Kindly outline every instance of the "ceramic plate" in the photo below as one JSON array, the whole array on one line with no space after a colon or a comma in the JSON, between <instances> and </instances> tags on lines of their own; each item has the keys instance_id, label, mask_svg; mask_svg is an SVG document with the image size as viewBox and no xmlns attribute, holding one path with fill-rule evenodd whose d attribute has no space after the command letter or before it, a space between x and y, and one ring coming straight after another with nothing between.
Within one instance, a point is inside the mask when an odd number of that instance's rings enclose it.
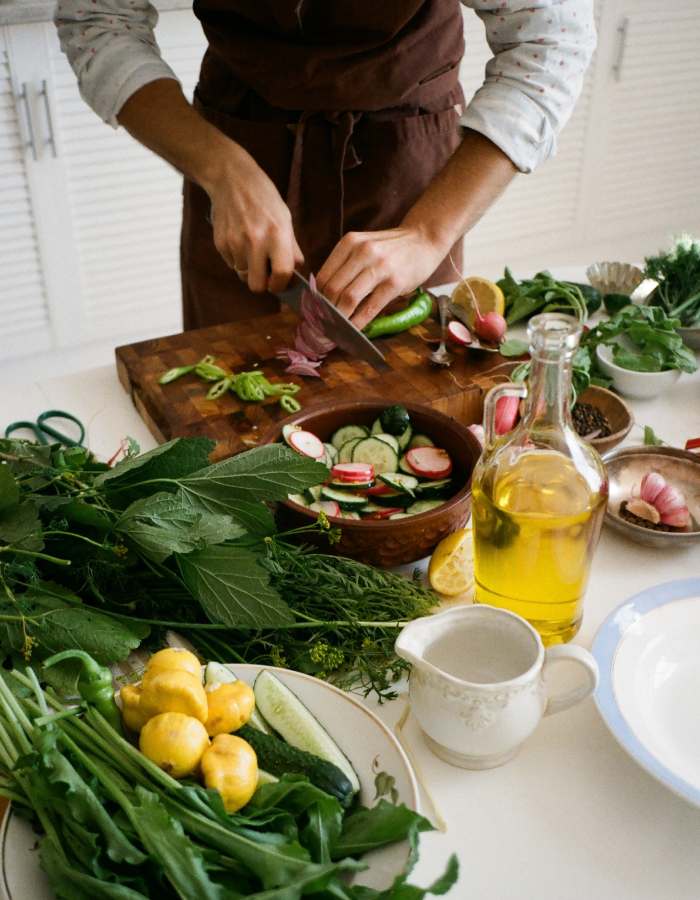
<instances>
[{"instance_id":1,"label":"ceramic plate","mask_svg":"<svg viewBox=\"0 0 700 900\"><path fill-rule=\"evenodd\" d=\"M667 787L696 806L700 806L700 715L697 710L697 698L700 694L700 577L666 583L641 592L617 608L606 620L597 632L592 649L600 669L600 679L595 698L599 710L609 728L625 750L645 769Z\"/></svg>"},{"instance_id":2,"label":"ceramic plate","mask_svg":"<svg viewBox=\"0 0 700 900\"><path fill-rule=\"evenodd\" d=\"M408 759L392 733L359 699L315 678L291 670L274 669L275 674L291 689L320 721L346 753L357 773L361 784L360 801L366 805L373 805L375 793L374 781L376 773L384 771L394 776L400 801L412 809L418 809L418 786ZM36 853L36 837L25 821L9 813L4 820L0 837L3 875L0 891L3 900L53 900L54 896L39 865ZM369 866L368 870L356 876L356 882L377 889L387 888L406 862L409 846L405 842L365 855L364 860ZM234 664L229 667L240 678L252 684L257 674L265 667L253 665Z\"/></svg>"}]
</instances>

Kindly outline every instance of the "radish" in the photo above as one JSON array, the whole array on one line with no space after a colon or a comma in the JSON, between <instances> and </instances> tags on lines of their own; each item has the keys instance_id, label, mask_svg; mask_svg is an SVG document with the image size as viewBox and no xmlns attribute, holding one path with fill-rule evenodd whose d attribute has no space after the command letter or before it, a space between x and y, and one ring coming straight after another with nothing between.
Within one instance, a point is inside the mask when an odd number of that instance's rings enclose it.
<instances>
[{"instance_id":1,"label":"radish","mask_svg":"<svg viewBox=\"0 0 700 900\"><path fill-rule=\"evenodd\" d=\"M366 519L383 520L388 518L395 514L403 512L403 508L393 508L387 507L381 510L377 510L365 516Z\"/></svg>"},{"instance_id":2,"label":"radish","mask_svg":"<svg viewBox=\"0 0 700 900\"><path fill-rule=\"evenodd\" d=\"M387 494L394 493L394 489L388 485L383 483L379 483L365 490L364 493L370 496L379 495L383 495Z\"/></svg>"},{"instance_id":3,"label":"radish","mask_svg":"<svg viewBox=\"0 0 700 900\"><path fill-rule=\"evenodd\" d=\"M330 516L340 516L341 512L339 504L335 501L321 500L323 501L314 501L309 508L316 512L323 512Z\"/></svg>"},{"instance_id":4,"label":"radish","mask_svg":"<svg viewBox=\"0 0 700 900\"><path fill-rule=\"evenodd\" d=\"M325 447L318 437L309 431L301 430L289 434L289 443L292 448L300 454L317 460L322 459L325 455Z\"/></svg>"},{"instance_id":5,"label":"radish","mask_svg":"<svg viewBox=\"0 0 700 900\"><path fill-rule=\"evenodd\" d=\"M452 470L452 461L445 450L434 447L419 447L408 451L406 458L407 462L416 473L422 477L437 479L441 479L449 475Z\"/></svg>"},{"instance_id":6,"label":"radish","mask_svg":"<svg viewBox=\"0 0 700 900\"><path fill-rule=\"evenodd\" d=\"M468 346L472 341L471 333L468 328L461 322L454 320L448 324L447 330L449 338L456 344L460 346Z\"/></svg>"},{"instance_id":7,"label":"radish","mask_svg":"<svg viewBox=\"0 0 700 900\"><path fill-rule=\"evenodd\" d=\"M499 343L503 338L507 329L507 324L505 318L501 315L495 312L489 312L483 317L476 306L475 309L475 321L474 330L479 338L490 342Z\"/></svg>"},{"instance_id":8,"label":"radish","mask_svg":"<svg viewBox=\"0 0 700 900\"><path fill-rule=\"evenodd\" d=\"M338 463L332 467L331 474L334 479L351 483L368 483L374 481L374 467L372 464L358 463Z\"/></svg>"},{"instance_id":9,"label":"radish","mask_svg":"<svg viewBox=\"0 0 700 900\"><path fill-rule=\"evenodd\" d=\"M497 400L494 426L496 435L502 435L508 433L515 425L519 417L519 398L514 396L504 396Z\"/></svg>"}]
</instances>

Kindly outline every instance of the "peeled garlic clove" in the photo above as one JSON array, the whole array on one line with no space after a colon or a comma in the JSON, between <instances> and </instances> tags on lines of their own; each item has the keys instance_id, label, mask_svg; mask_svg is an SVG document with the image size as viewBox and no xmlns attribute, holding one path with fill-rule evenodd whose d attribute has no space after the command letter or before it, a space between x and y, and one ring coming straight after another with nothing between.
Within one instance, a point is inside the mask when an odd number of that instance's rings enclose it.
<instances>
[{"instance_id":1,"label":"peeled garlic clove","mask_svg":"<svg viewBox=\"0 0 700 900\"><path fill-rule=\"evenodd\" d=\"M635 498L628 502L626 508L631 514L648 521L653 524L658 524L661 520L660 514L656 507L642 499Z\"/></svg>"},{"instance_id":2,"label":"peeled garlic clove","mask_svg":"<svg viewBox=\"0 0 700 900\"><path fill-rule=\"evenodd\" d=\"M680 506L672 509L671 511L661 515L660 518L661 523L674 527L681 528L687 527L690 523L690 514L687 506Z\"/></svg>"},{"instance_id":3,"label":"peeled garlic clove","mask_svg":"<svg viewBox=\"0 0 700 900\"><path fill-rule=\"evenodd\" d=\"M657 497L666 486L667 484L663 476L655 472L648 472L642 480L641 484L640 493L641 499L648 503L655 504Z\"/></svg>"}]
</instances>

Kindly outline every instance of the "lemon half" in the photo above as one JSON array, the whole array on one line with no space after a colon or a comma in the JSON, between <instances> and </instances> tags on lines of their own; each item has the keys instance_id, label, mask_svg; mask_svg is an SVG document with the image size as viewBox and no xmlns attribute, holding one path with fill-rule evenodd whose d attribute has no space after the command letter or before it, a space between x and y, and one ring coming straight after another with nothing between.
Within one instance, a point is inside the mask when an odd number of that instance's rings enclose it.
<instances>
[{"instance_id":1,"label":"lemon half","mask_svg":"<svg viewBox=\"0 0 700 900\"><path fill-rule=\"evenodd\" d=\"M451 298L452 302L465 310L470 328L474 328L475 315L473 295L476 299L480 313L484 316L491 311L504 316L505 304L505 299L502 291L498 285L488 279L477 276L471 276L460 282L453 291Z\"/></svg>"},{"instance_id":2,"label":"lemon half","mask_svg":"<svg viewBox=\"0 0 700 900\"><path fill-rule=\"evenodd\" d=\"M431 587L437 592L448 597L456 596L470 589L474 583L473 568L472 535L471 528L464 528L444 538L437 546L430 560L428 575Z\"/></svg>"}]
</instances>

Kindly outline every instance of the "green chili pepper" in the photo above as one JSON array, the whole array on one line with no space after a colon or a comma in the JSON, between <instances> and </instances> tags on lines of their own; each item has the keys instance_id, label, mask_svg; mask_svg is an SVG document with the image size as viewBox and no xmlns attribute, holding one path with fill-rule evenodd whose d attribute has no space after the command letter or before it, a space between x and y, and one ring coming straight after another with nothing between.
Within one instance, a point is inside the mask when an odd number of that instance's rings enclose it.
<instances>
[{"instance_id":1,"label":"green chili pepper","mask_svg":"<svg viewBox=\"0 0 700 900\"><path fill-rule=\"evenodd\" d=\"M118 733L122 734L121 716L114 699L114 695L111 672L109 668L100 664L84 650L70 649L55 654L44 661L43 665L47 668L65 660L75 659L80 661L82 668L77 684L79 693L82 699L99 711Z\"/></svg>"},{"instance_id":2,"label":"green chili pepper","mask_svg":"<svg viewBox=\"0 0 700 900\"><path fill-rule=\"evenodd\" d=\"M227 372L218 366L210 363L198 363L195 368L195 373L201 378L208 381L217 381L223 378L227 377Z\"/></svg>"},{"instance_id":3,"label":"green chili pepper","mask_svg":"<svg viewBox=\"0 0 700 900\"><path fill-rule=\"evenodd\" d=\"M432 299L425 291L420 290L414 300L407 306L403 310L376 318L364 329L365 335L371 339L386 335L396 334L407 330L421 323L430 315L432 308Z\"/></svg>"},{"instance_id":4,"label":"green chili pepper","mask_svg":"<svg viewBox=\"0 0 700 900\"><path fill-rule=\"evenodd\" d=\"M213 400L218 398L228 391L232 383L232 378L226 377L213 384L207 393L207 399Z\"/></svg>"},{"instance_id":5,"label":"green chili pepper","mask_svg":"<svg viewBox=\"0 0 700 900\"><path fill-rule=\"evenodd\" d=\"M159 384L167 384L191 372L195 369L195 365L186 365L172 368L165 372L159 379Z\"/></svg>"},{"instance_id":6,"label":"green chili pepper","mask_svg":"<svg viewBox=\"0 0 700 900\"><path fill-rule=\"evenodd\" d=\"M295 413L301 410L301 405L295 398L288 394L281 394L279 398L279 404L282 409L289 413Z\"/></svg>"}]
</instances>

